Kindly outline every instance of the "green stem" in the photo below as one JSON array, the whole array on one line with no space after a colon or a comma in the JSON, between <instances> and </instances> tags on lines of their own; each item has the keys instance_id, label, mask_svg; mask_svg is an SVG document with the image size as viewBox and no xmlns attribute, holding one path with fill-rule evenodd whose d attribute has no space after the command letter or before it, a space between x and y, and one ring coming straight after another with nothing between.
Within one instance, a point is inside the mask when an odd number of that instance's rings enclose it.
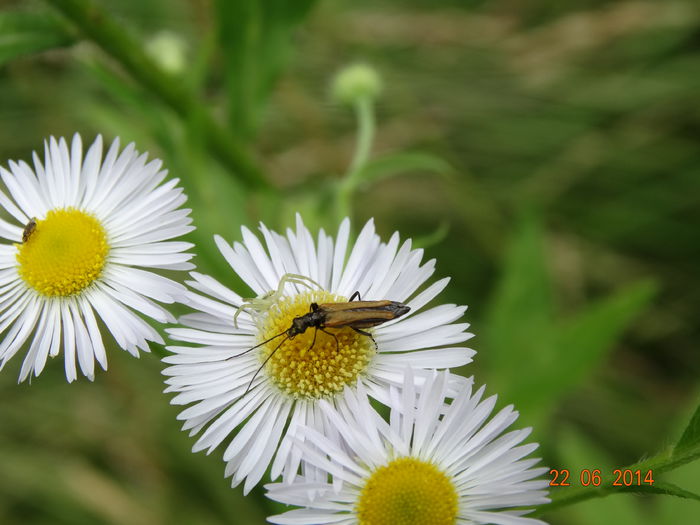
<instances>
[{"instance_id":1,"label":"green stem","mask_svg":"<svg viewBox=\"0 0 700 525\"><path fill-rule=\"evenodd\" d=\"M358 122L358 138L355 151L345 180L355 185L363 167L368 161L375 132L375 121L372 100L366 96L357 100L355 104L355 110Z\"/></svg>"},{"instance_id":2,"label":"green stem","mask_svg":"<svg viewBox=\"0 0 700 525\"><path fill-rule=\"evenodd\" d=\"M256 188L267 188L268 184L257 166L246 150L237 142L231 133L216 122L208 111L192 92L187 89L185 82L162 71L155 62L143 52L143 46L130 36L126 29L113 21L106 12L89 0L46 0L61 12L78 27L81 32L119 62L128 73L186 121L196 118L201 127L205 141L214 155L224 164L240 177L246 185Z\"/></svg>"},{"instance_id":3,"label":"green stem","mask_svg":"<svg viewBox=\"0 0 700 525\"><path fill-rule=\"evenodd\" d=\"M337 214L339 221L350 214L352 197L361 179L362 172L369 159L375 132L375 119L372 99L364 96L356 101L354 107L358 124L358 135L355 150L349 167L338 188L337 203Z\"/></svg>"}]
</instances>

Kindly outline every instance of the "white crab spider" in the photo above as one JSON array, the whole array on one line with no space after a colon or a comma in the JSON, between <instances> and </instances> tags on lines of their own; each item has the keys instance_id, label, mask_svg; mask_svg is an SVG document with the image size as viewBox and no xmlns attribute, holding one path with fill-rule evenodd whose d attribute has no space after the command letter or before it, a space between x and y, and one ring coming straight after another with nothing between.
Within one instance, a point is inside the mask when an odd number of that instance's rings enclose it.
<instances>
[{"instance_id":1,"label":"white crab spider","mask_svg":"<svg viewBox=\"0 0 700 525\"><path fill-rule=\"evenodd\" d=\"M314 289L309 283L317 287L319 290L323 290L322 286L310 278L299 274L287 273L281 277L277 290L267 292L255 298L246 298L234 314L233 319L235 328L238 328L237 319L241 312L246 310L253 311L259 314L266 311L282 297L286 283L302 285L310 289Z\"/></svg>"}]
</instances>

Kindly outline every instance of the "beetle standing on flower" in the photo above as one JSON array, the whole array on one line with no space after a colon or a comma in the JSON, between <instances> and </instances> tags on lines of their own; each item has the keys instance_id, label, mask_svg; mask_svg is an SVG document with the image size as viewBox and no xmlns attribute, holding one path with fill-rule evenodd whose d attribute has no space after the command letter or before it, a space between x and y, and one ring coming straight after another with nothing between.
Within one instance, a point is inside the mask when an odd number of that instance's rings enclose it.
<instances>
[{"instance_id":1,"label":"beetle standing on flower","mask_svg":"<svg viewBox=\"0 0 700 525\"><path fill-rule=\"evenodd\" d=\"M249 383L246 393L259 373L282 345L287 341L293 339L298 335L305 333L311 327L315 328L313 339L309 347L304 354L312 349L315 344L318 329L331 336L335 339L337 351L339 347L337 336L325 328L338 328L349 327L356 332L370 338L376 349L377 345L371 333L362 329L372 328L391 320L399 318L410 311L410 307L396 301L387 300L363 301L358 290L350 298L348 302L328 303L319 304L312 301L309 313L294 318L289 328L246 350L242 355L262 346L282 336L286 336L265 359L260 367ZM304 281L309 281L316 284L313 280L294 274L285 274L280 281L280 285L277 291L266 294L262 297L248 300L239 308L234 317L234 324L239 313L250 305L255 305L258 312L263 310L264 301L274 297L273 301L281 297L285 283L291 282L308 286Z\"/></svg>"}]
</instances>

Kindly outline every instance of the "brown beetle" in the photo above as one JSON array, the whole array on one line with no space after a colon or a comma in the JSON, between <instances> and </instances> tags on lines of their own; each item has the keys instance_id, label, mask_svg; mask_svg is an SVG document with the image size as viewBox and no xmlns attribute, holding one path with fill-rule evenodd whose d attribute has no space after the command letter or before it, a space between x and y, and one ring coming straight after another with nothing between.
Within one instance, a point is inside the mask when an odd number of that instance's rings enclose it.
<instances>
[{"instance_id":1,"label":"brown beetle","mask_svg":"<svg viewBox=\"0 0 700 525\"><path fill-rule=\"evenodd\" d=\"M245 354L281 336L286 336L275 348L265 360L252 378L246 390L247 393L258 374L277 351L287 340L293 339L311 327L315 328L314 336L309 351L314 347L318 329L336 339L336 349L339 345L336 335L326 330L326 328L338 328L349 327L359 334L369 337L376 346L376 342L370 333L362 329L371 328L402 316L410 311L410 307L399 302L389 300L369 301L362 301L359 292L356 291L350 298L348 302L332 303L311 303L309 312L293 319L290 328L256 345L235 357Z\"/></svg>"}]
</instances>

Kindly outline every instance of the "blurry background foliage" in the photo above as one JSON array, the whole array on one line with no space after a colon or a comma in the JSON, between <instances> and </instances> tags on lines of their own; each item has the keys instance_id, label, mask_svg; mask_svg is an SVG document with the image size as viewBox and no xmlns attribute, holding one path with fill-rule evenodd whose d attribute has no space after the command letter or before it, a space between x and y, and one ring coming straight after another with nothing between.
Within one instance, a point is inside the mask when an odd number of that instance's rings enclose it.
<instances>
[{"instance_id":1,"label":"blurry background foliage","mask_svg":"<svg viewBox=\"0 0 700 525\"><path fill-rule=\"evenodd\" d=\"M0 158L28 160L47 135L118 136L161 159L186 188L196 225L197 265L245 294L214 248L213 233L240 240L240 225L290 226L299 210L310 228L334 231L344 205L357 227L372 216L385 240L396 228L438 260L438 277L453 276L441 300L469 304L477 361L462 370L521 411L520 425L532 425L547 466L571 469L574 486L581 468L612 470L667 449L667 458L699 456L700 415L686 428L699 399L700 279L700 99L700 14L694 1L433 1L193 0L103 1L95 11L84 0L4 1L0 17ZM175 408L167 405L157 359L112 351L109 372L67 386L61 362L53 362L33 385L15 385L20 356L0 376L0 524L252 524L281 509L265 500L260 489L245 499L224 480L220 453L191 455L192 440L178 430ZM615 495L541 514L553 524L648 524L697 523L700 503L691 499L651 496ZM380 72L384 89L376 102L376 129L369 163L348 173L357 135L354 109L331 100L331 79L340 68L359 60ZM700 461L654 477L668 493L700 492ZM553 490L555 499L575 493L573 487ZM365 138L371 138L371 106L365 124Z\"/></svg>"}]
</instances>

